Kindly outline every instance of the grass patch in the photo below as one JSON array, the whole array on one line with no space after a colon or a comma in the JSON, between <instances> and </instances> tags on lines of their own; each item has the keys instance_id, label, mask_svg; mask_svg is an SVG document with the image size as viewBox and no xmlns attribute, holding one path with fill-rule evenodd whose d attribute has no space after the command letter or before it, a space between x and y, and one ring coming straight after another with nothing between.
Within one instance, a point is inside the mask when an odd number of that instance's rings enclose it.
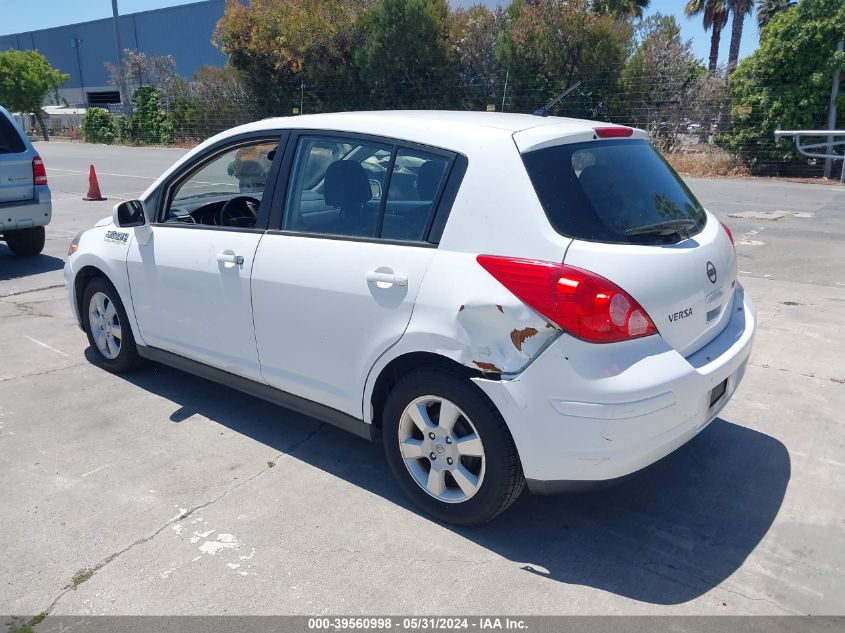
<instances>
[{"instance_id":1,"label":"grass patch","mask_svg":"<svg viewBox=\"0 0 845 633\"><path fill-rule=\"evenodd\" d=\"M742 177L751 175L749 169L736 157L718 148L709 147L700 151L685 151L675 152L665 155L668 161L677 172L683 175L695 177Z\"/></svg>"},{"instance_id":2,"label":"grass patch","mask_svg":"<svg viewBox=\"0 0 845 633\"><path fill-rule=\"evenodd\" d=\"M43 621L47 616L47 612L41 612L26 622L19 626L15 623L8 629L8 633L35 633L33 628Z\"/></svg>"},{"instance_id":3,"label":"grass patch","mask_svg":"<svg viewBox=\"0 0 845 633\"><path fill-rule=\"evenodd\" d=\"M71 583L70 587L75 590L78 586L90 579L94 574L96 570L89 568L83 568L76 572L71 579Z\"/></svg>"}]
</instances>

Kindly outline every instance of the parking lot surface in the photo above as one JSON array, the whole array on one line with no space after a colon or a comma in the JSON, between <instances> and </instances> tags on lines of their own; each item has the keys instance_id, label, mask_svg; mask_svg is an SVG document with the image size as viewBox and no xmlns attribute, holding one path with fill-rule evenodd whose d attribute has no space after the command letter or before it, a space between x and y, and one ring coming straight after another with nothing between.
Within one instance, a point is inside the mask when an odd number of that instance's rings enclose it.
<instances>
[{"instance_id":1,"label":"parking lot surface","mask_svg":"<svg viewBox=\"0 0 845 633\"><path fill-rule=\"evenodd\" d=\"M109 213L115 201L137 197L184 150L53 143L39 143L54 197L54 215L43 256L18 260L0 243L0 531L0 613L25 614L359 614L838 614L845 604L845 423L845 187L751 179L687 181L705 205L730 226L738 243L740 279L758 305L760 326L745 382L717 421L671 456L611 489L558 497L523 496L508 512L489 525L470 529L441 525L414 511L394 484L379 447L319 422L163 366L150 365L124 376L110 375L89 363L86 337L77 327L66 302L61 269L70 238ZM82 202L90 163L95 165L106 202Z\"/></svg>"}]
</instances>

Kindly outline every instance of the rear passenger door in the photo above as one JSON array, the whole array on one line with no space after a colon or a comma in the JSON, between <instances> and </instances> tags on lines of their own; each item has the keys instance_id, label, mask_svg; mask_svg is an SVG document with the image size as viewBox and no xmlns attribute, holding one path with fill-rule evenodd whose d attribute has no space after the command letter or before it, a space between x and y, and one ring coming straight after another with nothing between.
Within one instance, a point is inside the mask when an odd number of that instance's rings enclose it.
<instances>
[{"instance_id":1,"label":"rear passenger door","mask_svg":"<svg viewBox=\"0 0 845 633\"><path fill-rule=\"evenodd\" d=\"M275 221L259 245L252 274L253 311L262 377L272 386L361 418L364 382L375 360L401 337L409 321L417 291L437 245L428 239L438 205L455 156L449 152L350 135L302 133L292 138L282 169L287 184L279 183L274 200Z\"/></svg>"}]
</instances>

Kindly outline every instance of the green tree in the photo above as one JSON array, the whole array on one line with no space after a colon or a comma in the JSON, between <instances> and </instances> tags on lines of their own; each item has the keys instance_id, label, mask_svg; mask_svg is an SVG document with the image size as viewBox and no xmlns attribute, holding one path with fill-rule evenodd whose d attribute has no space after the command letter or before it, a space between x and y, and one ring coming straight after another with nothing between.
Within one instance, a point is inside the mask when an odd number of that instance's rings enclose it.
<instances>
[{"instance_id":1,"label":"green tree","mask_svg":"<svg viewBox=\"0 0 845 633\"><path fill-rule=\"evenodd\" d=\"M837 44L845 30L845 4L840 0L801 0L795 7L781 14L761 31L761 47L740 63L731 77L730 87L731 103L731 119L727 132L717 136L717 143L753 163L770 160L783 160L796 157L791 145L776 146L772 140L775 129L824 129L827 124L831 77L835 68L845 69L845 53L837 52ZM845 123L845 92L839 96L839 128Z\"/></svg>"},{"instance_id":2,"label":"green tree","mask_svg":"<svg viewBox=\"0 0 845 633\"><path fill-rule=\"evenodd\" d=\"M306 98L306 111L343 108L345 100L355 96L355 74L350 65L351 52L355 47L352 40L357 16L369 4L369 0L253 0L247 4L237 0L227 0L225 11L216 28L214 41L229 57L230 64L240 72L244 81L256 98L259 116L288 114L300 104L301 88Z\"/></svg>"},{"instance_id":3,"label":"green tree","mask_svg":"<svg viewBox=\"0 0 845 633\"><path fill-rule=\"evenodd\" d=\"M44 140L49 140L43 117L42 107L47 96L53 94L58 102L58 88L69 79L69 75L51 67L46 58L36 51L27 51L9 50L0 53L0 103L13 112L32 114L40 127Z\"/></svg>"},{"instance_id":4,"label":"green tree","mask_svg":"<svg viewBox=\"0 0 845 633\"><path fill-rule=\"evenodd\" d=\"M729 75L735 70L738 60L740 46L744 28L744 22L746 17L754 12L754 4L753 0L727 0L732 17L732 24L727 71Z\"/></svg>"},{"instance_id":5,"label":"green tree","mask_svg":"<svg viewBox=\"0 0 845 633\"><path fill-rule=\"evenodd\" d=\"M110 144L114 142L118 136L116 124L113 116L107 110L100 108L92 107L87 109L83 118L81 126L81 130L83 138L86 142Z\"/></svg>"},{"instance_id":6,"label":"green tree","mask_svg":"<svg viewBox=\"0 0 845 633\"><path fill-rule=\"evenodd\" d=\"M761 29L767 25L777 14L782 12L795 5L795 0L757 0L756 8L758 27Z\"/></svg>"},{"instance_id":7,"label":"green tree","mask_svg":"<svg viewBox=\"0 0 845 633\"><path fill-rule=\"evenodd\" d=\"M619 15L631 15L637 18L642 18L644 11L650 5L650 0L593 0L593 8L599 13L613 13Z\"/></svg>"},{"instance_id":8,"label":"green tree","mask_svg":"<svg viewBox=\"0 0 845 633\"><path fill-rule=\"evenodd\" d=\"M646 19L640 27L640 42L623 73L623 84L632 124L647 130L652 140L664 152L674 151L680 143L680 132L684 120L700 97L706 76L706 71L691 50L691 42L681 40L680 28L675 19L658 13Z\"/></svg>"},{"instance_id":9,"label":"green tree","mask_svg":"<svg viewBox=\"0 0 845 633\"><path fill-rule=\"evenodd\" d=\"M457 66L458 79L465 89L464 106L471 109L481 109L492 103L499 109L503 94L506 72L497 53L498 44L504 35L507 22L506 12L500 5L491 10L483 5L476 5L467 9L455 9L449 19L450 29L449 37Z\"/></svg>"},{"instance_id":10,"label":"green tree","mask_svg":"<svg viewBox=\"0 0 845 633\"><path fill-rule=\"evenodd\" d=\"M127 137L122 140L130 140L138 143L167 144L173 142L173 123L159 107L159 94L155 89L149 86L143 86L138 88L132 98L133 106L133 115L125 121L124 133Z\"/></svg>"},{"instance_id":11,"label":"green tree","mask_svg":"<svg viewBox=\"0 0 845 633\"><path fill-rule=\"evenodd\" d=\"M394 109L410 107L431 108L447 107L457 100L454 91L456 68L450 53L449 30L449 10L446 0L381 0L359 17L357 28L360 42L352 57L362 82L367 86L366 106Z\"/></svg>"},{"instance_id":12,"label":"green tree","mask_svg":"<svg viewBox=\"0 0 845 633\"><path fill-rule=\"evenodd\" d=\"M508 8L509 24L498 51L509 73L508 110L532 112L577 81L584 81L583 85L558 106L557 111L568 115L592 118L608 117L613 99L617 98L621 71L632 47L633 31L630 17L596 13L588 0L537 0L530 2L517 0Z\"/></svg>"},{"instance_id":13,"label":"green tree","mask_svg":"<svg viewBox=\"0 0 845 633\"><path fill-rule=\"evenodd\" d=\"M689 17L701 15L705 31L710 30L711 36L708 70L710 75L715 75L718 68L718 58L721 33L728 21L729 11L725 0L688 0L683 12Z\"/></svg>"}]
</instances>

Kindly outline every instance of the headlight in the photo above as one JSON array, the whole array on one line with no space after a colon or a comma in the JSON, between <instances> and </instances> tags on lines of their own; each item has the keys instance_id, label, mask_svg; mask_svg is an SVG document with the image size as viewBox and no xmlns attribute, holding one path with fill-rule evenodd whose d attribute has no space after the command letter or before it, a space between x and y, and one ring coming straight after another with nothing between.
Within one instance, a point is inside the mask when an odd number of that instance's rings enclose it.
<instances>
[{"instance_id":1,"label":"headlight","mask_svg":"<svg viewBox=\"0 0 845 633\"><path fill-rule=\"evenodd\" d=\"M68 255L69 256L73 254L78 251L79 242L83 232L79 232L73 239L69 244Z\"/></svg>"}]
</instances>

